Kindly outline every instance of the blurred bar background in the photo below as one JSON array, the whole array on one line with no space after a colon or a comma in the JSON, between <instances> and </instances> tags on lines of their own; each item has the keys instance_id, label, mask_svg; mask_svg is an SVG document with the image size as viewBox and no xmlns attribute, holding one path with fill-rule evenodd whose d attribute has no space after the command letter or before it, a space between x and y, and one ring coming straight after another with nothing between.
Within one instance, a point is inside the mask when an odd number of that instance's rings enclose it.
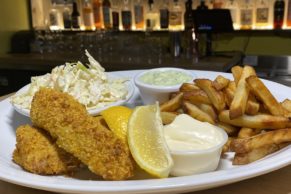
<instances>
[{"instance_id":1,"label":"blurred bar background","mask_svg":"<svg viewBox=\"0 0 291 194\"><path fill-rule=\"evenodd\" d=\"M54 67L69 61L86 61L83 50L87 49L108 71L135 69L143 69L166 66L179 67L189 69L220 71L228 72L233 65L242 64L248 64L253 65L262 77L291 85L289 68L290 64L291 44L291 0L225 0L194 1L183 0L75 0L1 0L0 5L0 94L12 92L29 82L31 76L38 75L48 72ZM226 12L221 13L216 10L228 10L228 16ZM214 14L223 14L218 16Z\"/></svg>"}]
</instances>

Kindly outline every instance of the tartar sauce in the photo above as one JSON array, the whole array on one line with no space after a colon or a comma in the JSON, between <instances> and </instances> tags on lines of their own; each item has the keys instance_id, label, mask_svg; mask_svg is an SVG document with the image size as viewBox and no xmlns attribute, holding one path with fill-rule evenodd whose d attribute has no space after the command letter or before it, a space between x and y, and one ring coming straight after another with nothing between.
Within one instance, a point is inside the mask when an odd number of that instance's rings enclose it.
<instances>
[{"instance_id":1,"label":"tartar sauce","mask_svg":"<svg viewBox=\"0 0 291 194\"><path fill-rule=\"evenodd\" d=\"M192 77L188 74L184 73L180 71L170 70L161 71L157 70L158 71L150 71L146 73L140 77L140 81L141 81L147 84L161 86L171 86L191 81Z\"/></svg>"},{"instance_id":2,"label":"tartar sauce","mask_svg":"<svg viewBox=\"0 0 291 194\"><path fill-rule=\"evenodd\" d=\"M214 126L208 123L199 121L186 114L179 114L176 118L172 123L164 127L164 132L166 140L170 150L177 151L184 151L201 150L210 148L216 146L222 142L223 137L220 131Z\"/></svg>"}]
</instances>

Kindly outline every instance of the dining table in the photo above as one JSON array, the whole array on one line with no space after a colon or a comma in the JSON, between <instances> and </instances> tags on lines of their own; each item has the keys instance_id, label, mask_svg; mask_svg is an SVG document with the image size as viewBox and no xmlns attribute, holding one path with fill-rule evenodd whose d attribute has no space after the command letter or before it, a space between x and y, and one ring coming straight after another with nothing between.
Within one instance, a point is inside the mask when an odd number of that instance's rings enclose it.
<instances>
[{"instance_id":1,"label":"dining table","mask_svg":"<svg viewBox=\"0 0 291 194\"><path fill-rule=\"evenodd\" d=\"M252 193L261 194L291 194L291 164L280 169L255 177L247 179L237 182L230 184L209 189L200 191L190 192L192 194L214 194L218 193L225 194L254 194ZM45 191L32 188L25 187L20 185L16 185L11 183L0 180L0 193L7 194L28 194L32 193L37 194L49 194L54 192ZM0 97L0 101L1 101L7 98L13 94L8 94Z\"/></svg>"}]
</instances>

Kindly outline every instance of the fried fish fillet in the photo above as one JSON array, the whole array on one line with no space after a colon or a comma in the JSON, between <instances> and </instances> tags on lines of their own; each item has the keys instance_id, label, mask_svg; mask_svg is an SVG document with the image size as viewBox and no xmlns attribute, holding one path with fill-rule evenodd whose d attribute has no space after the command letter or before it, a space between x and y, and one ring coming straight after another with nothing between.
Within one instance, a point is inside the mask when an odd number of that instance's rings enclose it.
<instances>
[{"instance_id":1,"label":"fried fish fillet","mask_svg":"<svg viewBox=\"0 0 291 194\"><path fill-rule=\"evenodd\" d=\"M112 131L105 129L100 124L100 122L96 122L96 118L88 115L86 108L69 95L52 89L47 89L43 88L35 94L32 102L30 115L33 124L48 131L56 140L57 145L73 155L79 159L94 173L101 176L107 180L123 180L133 176L134 162L132 158L128 147L125 142L116 137Z\"/></svg>"},{"instance_id":2,"label":"fried fish fillet","mask_svg":"<svg viewBox=\"0 0 291 194\"><path fill-rule=\"evenodd\" d=\"M26 170L33 173L37 174L46 175L50 175L69 174L80 165L80 161L57 146L54 141L51 137L47 132L37 128L26 125L22 125L17 128L16 133L16 148L13 153L13 161L19 165Z\"/></svg>"}]
</instances>

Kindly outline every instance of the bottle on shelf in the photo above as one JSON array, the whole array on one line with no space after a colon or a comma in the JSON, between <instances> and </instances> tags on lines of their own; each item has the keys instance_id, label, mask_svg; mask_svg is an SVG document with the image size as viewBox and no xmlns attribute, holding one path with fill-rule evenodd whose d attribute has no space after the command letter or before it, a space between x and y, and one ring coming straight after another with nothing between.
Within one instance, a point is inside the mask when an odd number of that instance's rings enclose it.
<instances>
[{"instance_id":1,"label":"bottle on shelf","mask_svg":"<svg viewBox=\"0 0 291 194\"><path fill-rule=\"evenodd\" d=\"M253 28L254 9L253 2L254 1L249 0L245 0L241 3L243 4L239 7L242 7L240 11L240 21L241 27L239 27L243 30L249 30Z\"/></svg>"},{"instance_id":2,"label":"bottle on shelf","mask_svg":"<svg viewBox=\"0 0 291 194\"><path fill-rule=\"evenodd\" d=\"M31 10L32 27L35 29L45 29L45 21L49 21L45 19L46 14L45 13L43 7L44 9L44 3L43 1L35 0L30 0Z\"/></svg>"},{"instance_id":3,"label":"bottle on shelf","mask_svg":"<svg viewBox=\"0 0 291 194\"><path fill-rule=\"evenodd\" d=\"M117 1L112 1L112 27L114 31L119 30L119 8L118 4L119 0L115 0Z\"/></svg>"},{"instance_id":4,"label":"bottle on shelf","mask_svg":"<svg viewBox=\"0 0 291 194\"><path fill-rule=\"evenodd\" d=\"M184 48L186 55L187 58L192 58L194 63L198 61L198 52L197 54L198 48L198 41L194 27L194 23L192 5L192 0L187 0L185 4L184 22L185 28L185 33Z\"/></svg>"},{"instance_id":5,"label":"bottle on shelf","mask_svg":"<svg viewBox=\"0 0 291 194\"><path fill-rule=\"evenodd\" d=\"M71 29L71 11L67 3L67 0L65 0L64 3L63 14L63 18L64 28L67 29Z\"/></svg>"},{"instance_id":6,"label":"bottle on shelf","mask_svg":"<svg viewBox=\"0 0 291 194\"><path fill-rule=\"evenodd\" d=\"M123 30L131 30L132 24L132 15L129 5L129 0L123 0L123 8L121 12L122 22Z\"/></svg>"},{"instance_id":7,"label":"bottle on shelf","mask_svg":"<svg viewBox=\"0 0 291 194\"><path fill-rule=\"evenodd\" d=\"M111 4L109 0L103 0L102 6L103 16L103 20L104 28L107 29L111 29L112 27L111 11Z\"/></svg>"},{"instance_id":8,"label":"bottle on shelf","mask_svg":"<svg viewBox=\"0 0 291 194\"><path fill-rule=\"evenodd\" d=\"M207 7L205 0L201 0L200 3L201 4L197 6L197 10L204 10L208 9L208 5Z\"/></svg>"},{"instance_id":9,"label":"bottle on shelf","mask_svg":"<svg viewBox=\"0 0 291 194\"><path fill-rule=\"evenodd\" d=\"M56 8L56 1L52 1L52 7L50 11L49 12L49 22L50 30L59 30L63 28L62 22L61 15L60 11Z\"/></svg>"},{"instance_id":10,"label":"bottle on shelf","mask_svg":"<svg viewBox=\"0 0 291 194\"><path fill-rule=\"evenodd\" d=\"M213 3L213 9L220 9L224 7L224 1L222 0L214 0Z\"/></svg>"},{"instance_id":11,"label":"bottle on shelf","mask_svg":"<svg viewBox=\"0 0 291 194\"><path fill-rule=\"evenodd\" d=\"M141 4L141 0L136 0L135 4L134 5L134 14L135 24L135 28L138 30L143 30L144 28L144 8L142 2Z\"/></svg>"},{"instance_id":12,"label":"bottle on shelf","mask_svg":"<svg viewBox=\"0 0 291 194\"><path fill-rule=\"evenodd\" d=\"M159 20L159 15L154 9L154 1L152 0L148 0L148 9L146 15L146 30L149 31L156 30L160 25L158 24Z\"/></svg>"},{"instance_id":13,"label":"bottle on shelf","mask_svg":"<svg viewBox=\"0 0 291 194\"><path fill-rule=\"evenodd\" d=\"M286 27L290 29L291 25L291 0L288 0L287 9L286 25Z\"/></svg>"},{"instance_id":14,"label":"bottle on shelf","mask_svg":"<svg viewBox=\"0 0 291 194\"><path fill-rule=\"evenodd\" d=\"M169 12L169 30L174 31L179 31L183 30L183 29L182 22L183 24L182 17L182 9L181 5L180 5L178 0L173 0L173 4Z\"/></svg>"},{"instance_id":15,"label":"bottle on shelf","mask_svg":"<svg viewBox=\"0 0 291 194\"><path fill-rule=\"evenodd\" d=\"M102 7L101 0L93 0L93 11L95 26L96 29L101 29L103 24L102 21L101 9Z\"/></svg>"},{"instance_id":16,"label":"bottle on shelf","mask_svg":"<svg viewBox=\"0 0 291 194\"><path fill-rule=\"evenodd\" d=\"M239 21L238 11L239 9L238 0L228 0L225 4L225 9L229 9L230 11L233 24L233 28L235 29L239 29L240 28Z\"/></svg>"},{"instance_id":17,"label":"bottle on shelf","mask_svg":"<svg viewBox=\"0 0 291 194\"><path fill-rule=\"evenodd\" d=\"M185 4L184 22L185 30L188 30L193 28L194 26L193 10L192 9L192 0L187 0Z\"/></svg>"},{"instance_id":18,"label":"bottle on shelf","mask_svg":"<svg viewBox=\"0 0 291 194\"><path fill-rule=\"evenodd\" d=\"M84 29L87 30L93 30L95 29L94 20L93 11L92 6L90 0L84 0L83 3L82 11L83 13L83 19Z\"/></svg>"},{"instance_id":19,"label":"bottle on shelf","mask_svg":"<svg viewBox=\"0 0 291 194\"><path fill-rule=\"evenodd\" d=\"M80 14L78 10L78 6L76 2L74 0L73 5L73 10L71 15L72 23L72 28L75 29L79 29L80 27Z\"/></svg>"},{"instance_id":20,"label":"bottle on shelf","mask_svg":"<svg viewBox=\"0 0 291 194\"><path fill-rule=\"evenodd\" d=\"M160 8L160 28L163 29L168 29L169 23L169 12L168 8L169 4L168 0L163 0L163 2Z\"/></svg>"},{"instance_id":21,"label":"bottle on shelf","mask_svg":"<svg viewBox=\"0 0 291 194\"><path fill-rule=\"evenodd\" d=\"M270 12L271 10L270 5L271 5L269 0L259 0L257 1L256 10L256 20L255 27L258 29L271 29L272 27L271 21L270 20L271 16Z\"/></svg>"},{"instance_id":22,"label":"bottle on shelf","mask_svg":"<svg viewBox=\"0 0 291 194\"><path fill-rule=\"evenodd\" d=\"M274 23L273 25L274 29L282 29L284 20L285 3L284 0L276 0L274 4Z\"/></svg>"}]
</instances>

